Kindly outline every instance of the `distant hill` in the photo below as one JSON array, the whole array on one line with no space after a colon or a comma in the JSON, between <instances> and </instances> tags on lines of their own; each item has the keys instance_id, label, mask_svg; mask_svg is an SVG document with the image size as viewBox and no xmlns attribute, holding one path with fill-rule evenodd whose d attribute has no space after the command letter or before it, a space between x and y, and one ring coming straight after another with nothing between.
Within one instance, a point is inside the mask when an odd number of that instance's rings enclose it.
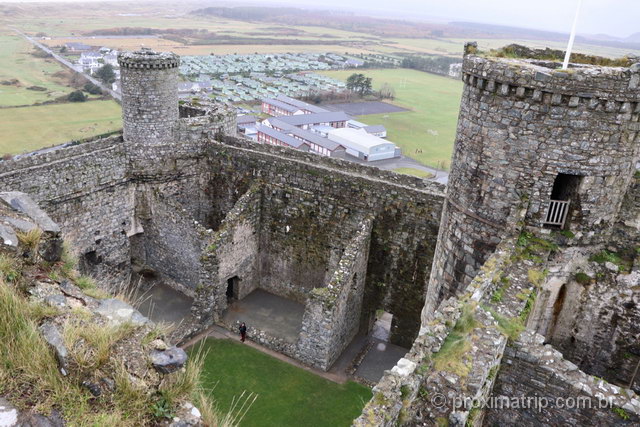
<instances>
[{"instance_id":1,"label":"distant hill","mask_svg":"<svg viewBox=\"0 0 640 427\"><path fill-rule=\"evenodd\" d=\"M628 43L640 43L640 32L637 32L626 38L625 41Z\"/></svg>"}]
</instances>

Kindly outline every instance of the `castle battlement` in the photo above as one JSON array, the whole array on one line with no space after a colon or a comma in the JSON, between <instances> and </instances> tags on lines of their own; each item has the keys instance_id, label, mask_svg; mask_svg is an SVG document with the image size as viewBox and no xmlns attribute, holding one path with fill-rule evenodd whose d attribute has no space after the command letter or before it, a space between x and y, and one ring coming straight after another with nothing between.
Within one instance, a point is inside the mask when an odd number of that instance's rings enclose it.
<instances>
[{"instance_id":1,"label":"castle battlement","mask_svg":"<svg viewBox=\"0 0 640 427\"><path fill-rule=\"evenodd\" d=\"M120 52L117 59L119 64L122 68L137 69L164 69L177 68L180 63L179 56L168 52L156 52L148 48L142 48L141 50L133 52Z\"/></svg>"},{"instance_id":2,"label":"castle battlement","mask_svg":"<svg viewBox=\"0 0 640 427\"><path fill-rule=\"evenodd\" d=\"M574 64L567 70L561 70L558 63L532 59L519 59L486 57L468 54L463 61L463 80L465 84L502 96L508 96L516 98L527 98L537 102L542 102L553 105L567 105L574 108L584 103L591 109L605 108L607 112L640 112L638 104L640 100L640 64L635 64L630 67L605 67L581 64Z\"/></svg>"}]
</instances>

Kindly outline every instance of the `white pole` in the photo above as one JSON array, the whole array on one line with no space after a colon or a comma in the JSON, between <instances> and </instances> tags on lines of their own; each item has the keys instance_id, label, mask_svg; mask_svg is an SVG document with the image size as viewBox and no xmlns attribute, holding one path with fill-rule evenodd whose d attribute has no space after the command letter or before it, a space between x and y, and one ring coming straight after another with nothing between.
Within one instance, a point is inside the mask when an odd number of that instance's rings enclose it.
<instances>
[{"instance_id":1,"label":"white pole","mask_svg":"<svg viewBox=\"0 0 640 427\"><path fill-rule=\"evenodd\" d=\"M574 20L566 52L562 69L565 70L569 67L568 66L575 38L578 20L582 3L582 0L578 0L578 6Z\"/></svg>"}]
</instances>

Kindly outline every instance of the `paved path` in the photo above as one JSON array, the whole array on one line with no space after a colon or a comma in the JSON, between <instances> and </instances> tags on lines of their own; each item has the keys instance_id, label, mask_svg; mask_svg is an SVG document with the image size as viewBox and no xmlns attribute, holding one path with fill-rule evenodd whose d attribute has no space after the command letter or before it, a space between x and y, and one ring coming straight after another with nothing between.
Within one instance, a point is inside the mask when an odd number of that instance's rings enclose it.
<instances>
[{"instance_id":1,"label":"paved path","mask_svg":"<svg viewBox=\"0 0 640 427\"><path fill-rule=\"evenodd\" d=\"M270 293L261 289L257 289L239 301L235 301L223 314L223 324L232 325L238 322L245 322L248 328L253 327L262 331L271 336L280 338L290 343L295 343L300 333L305 307L304 305L291 300Z\"/></svg>"},{"instance_id":2,"label":"paved path","mask_svg":"<svg viewBox=\"0 0 640 427\"><path fill-rule=\"evenodd\" d=\"M416 160L403 155L398 158L374 161L368 162L347 154L345 159L351 161L367 166L376 167L385 170L392 170L400 168L412 168L431 173L435 177L428 179L445 185L448 181L448 172L440 170L424 165Z\"/></svg>"},{"instance_id":3,"label":"paved path","mask_svg":"<svg viewBox=\"0 0 640 427\"><path fill-rule=\"evenodd\" d=\"M51 55L54 59L75 72L78 71L74 68L74 64L53 51L48 47L25 34L19 30L12 28L14 31L36 47ZM84 77L92 83L100 87L103 91L113 97L116 101L121 101L121 95L114 91L110 87L99 80L85 73L80 72Z\"/></svg>"}]
</instances>

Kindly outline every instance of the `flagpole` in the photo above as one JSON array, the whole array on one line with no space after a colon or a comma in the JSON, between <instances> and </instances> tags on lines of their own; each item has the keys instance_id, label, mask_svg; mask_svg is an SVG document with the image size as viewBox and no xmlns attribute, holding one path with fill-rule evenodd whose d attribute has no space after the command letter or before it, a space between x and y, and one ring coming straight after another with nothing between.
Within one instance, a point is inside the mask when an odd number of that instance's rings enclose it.
<instances>
[{"instance_id":1,"label":"flagpole","mask_svg":"<svg viewBox=\"0 0 640 427\"><path fill-rule=\"evenodd\" d=\"M564 60L562 69L565 70L569 67L568 66L575 38L578 20L582 3L582 0L578 0L578 7L575 16L568 44L567 49Z\"/></svg>"}]
</instances>

